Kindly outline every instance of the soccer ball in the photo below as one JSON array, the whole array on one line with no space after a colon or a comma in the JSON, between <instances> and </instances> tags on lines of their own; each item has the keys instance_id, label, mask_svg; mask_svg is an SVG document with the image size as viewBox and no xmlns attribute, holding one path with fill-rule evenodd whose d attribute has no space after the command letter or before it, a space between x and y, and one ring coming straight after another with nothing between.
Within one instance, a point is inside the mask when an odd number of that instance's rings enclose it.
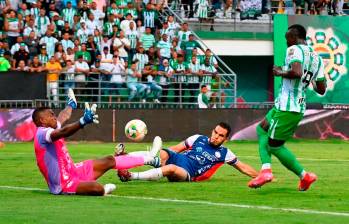
<instances>
[{"instance_id":1,"label":"soccer ball","mask_svg":"<svg viewBox=\"0 0 349 224\"><path fill-rule=\"evenodd\" d=\"M135 119L128 122L125 127L125 134L128 139L135 141L142 141L147 133L147 128L146 124L142 121L138 119Z\"/></svg>"}]
</instances>

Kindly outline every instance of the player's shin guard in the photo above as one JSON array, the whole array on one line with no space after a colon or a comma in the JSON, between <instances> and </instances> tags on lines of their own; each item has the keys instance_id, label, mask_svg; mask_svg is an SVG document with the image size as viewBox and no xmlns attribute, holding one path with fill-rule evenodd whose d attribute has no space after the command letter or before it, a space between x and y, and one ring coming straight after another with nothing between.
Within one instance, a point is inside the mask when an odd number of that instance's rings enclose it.
<instances>
[{"instance_id":1,"label":"player's shin guard","mask_svg":"<svg viewBox=\"0 0 349 224\"><path fill-rule=\"evenodd\" d=\"M298 161L292 152L289 150L283 145L284 146L276 147L270 147L270 150L272 154L276 156L285 167L300 177L304 169L300 163Z\"/></svg>"},{"instance_id":2,"label":"player's shin guard","mask_svg":"<svg viewBox=\"0 0 349 224\"><path fill-rule=\"evenodd\" d=\"M144 165L145 161L144 157L140 156L123 155L114 157L115 159L115 169L129 169L135 167Z\"/></svg>"},{"instance_id":3,"label":"player's shin guard","mask_svg":"<svg viewBox=\"0 0 349 224\"><path fill-rule=\"evenodd\" d=\"M257 131L259 147L259 153L261 161L263 165L268 164L269 164L269 167L268 167L270 170L271 158L271 154L269 150L268 143L268 133L259 125L257 125L256 131Z\"/></svg>"}]
</instances>

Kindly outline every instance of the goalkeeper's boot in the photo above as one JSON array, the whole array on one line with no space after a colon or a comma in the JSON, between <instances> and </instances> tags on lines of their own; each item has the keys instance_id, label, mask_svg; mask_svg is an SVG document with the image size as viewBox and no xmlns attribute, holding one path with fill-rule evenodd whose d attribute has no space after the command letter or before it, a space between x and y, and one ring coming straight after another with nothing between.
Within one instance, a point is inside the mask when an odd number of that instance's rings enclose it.
<instances>
[{"instance_id":1,"label":"goalkeeper's boot","mask_svg":"<svg viewBox=\"0 0 349 224\"><path fill-rule=\"evenodd\" d=\"M272 181L273 179L273 175L271 169L263 169L256 178L252 179L248 184L249 187L252 188L257 188L262 186L267 183Z\"/></svg>"},{"instance_id":2,"label":"goalkeeper's boot","mask_svg":"<svg viewBox=\"0 0 349 224\"><path fill-rule=\"evenodd\" d=\"M317 180L317 176L313 173L307 172L301 180L300 179L299 186L299 191L304 191L308 190L312 183L313 183Z\"/></svg>"},{"instance_id":3,"label":"goalkeeper's boot","mask_svg":"<svg viewBox=\"0 0 349 224\"><path fill-rule=\"evenodd\" d=\"M115 147L115 151L114 156L118 156L127 154L125 150L125 144L123 143L118 143Z\"/></svg>"},{"instance_id":4,"label":"goalkeeper's boot","mask_svg":"<svg viewBox=\"0 0 349 224\"><path fill-rule=\"evenodd\" d=\"M120 181L125 182L127 182L131 180L131 173L126 169L120 169L122 170L118 170L117 172L118 178L119 176Z\"/></svg>"},{"instance_id":5,"label":"goalkeeper's boot","mask_svg":"<svg viewBox=\"0 0 349 224\"><path fill-rule=\"evenodd\" d=\"M150 156L152 157L156 157L156 156L158 153L162 148L162 139L158 136L156 136L153 141L153 144L149 152Z\"/></svg>"}]
</instances>

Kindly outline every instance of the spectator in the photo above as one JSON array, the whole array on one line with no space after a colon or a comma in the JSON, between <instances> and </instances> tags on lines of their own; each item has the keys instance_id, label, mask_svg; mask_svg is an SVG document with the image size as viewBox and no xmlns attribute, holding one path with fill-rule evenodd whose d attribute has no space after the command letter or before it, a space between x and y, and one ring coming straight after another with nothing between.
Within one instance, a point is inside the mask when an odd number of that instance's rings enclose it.
<instances>
[{"instance_id":1,"label":"spectator","mask_svg":"<svg viewBox=\"0 0 349 224\"><path fill-rule=\"evenodd\" d=\"M66 74L65 75L64 87L66 90L66 91L70 88L74 89L75 87L75 68L73 62L70 60L66 60L66 66L63 68L62 73Z\"/></svg>"},{"instance_id":2,"label":"spectator","mask_svg":"<svg viewBox=\"0 0 349 224\"><path fill-rule=\"evenodd\" d=\"M55 55L54 55L57 62L58 62L62 65L61 66L65 67L66 55L64 51L63 47L61 43L58 43L56 46Z\"/></svg>"},{"instance_id":3,"label":"spectator","mask_svg":"<svg viewBox=\"0 0 349 224\"><path fill-rule=\"evenodd\" d=\"M175 23L174 17L171 15L169 15L167 19L167 22L171 33L172 32L173 34L177 33L177 32L181 27L176 21Z\"/></svg>"},{"instance_id":4,"label":"spectator","mask_svg":"<svg viewBox=\"0 0 349 224\"><path fill-rule=\"evenodd\" d=\"M86 22L86 27L87 29L89 34L93 34L95 29L99 30L99 23L97 19L96 21L94 14L92 13L91 12L88 16L88 20Z\"/></svg>"},{"instance_id":5,"label":"spectator","mask_svg":"<svg viewBox=\"0 0 349 224\"><path fill-rule=\"evenodd\" d=\"M174 75L174 77L173 77L175 81L174 85L175 93L175 102L182 102L182 97L184 96L183 83L184 85L187 81L187 66L184 62L184 56L181 54L179 54L177 60L173 60L170 62L171 70L171 75Z\"/></svg>"},{"instance_id":6,"label":"spectator","mask_svg":"<svg viewBox=\"0 0 349 224\"><path fill-rule=\"evenodd\" d=\"M111 71L112 75L110 81L110 87L113 88L113 94L117 95L117 101L120 102L120 96L119 98L120 92L120 88L123 88L124 86L125 81L123 75L124 74L126 70L124 65L124 61L117 56L114 56L113 58L113 62ZM109 71L109 66L103 68L108 71Z\"/></svg>"},{"instance_id":7,"label":"spectator","mask_svg":"<svg viewBox=\"0 0 349 224\"><path fill-rule=\"evenodd\" d=\"M80 23L81 26L80 29L79 28L76 34L76 37L79 38L80 42L82 43L86 43L88 38L89 32L89 31L86 27L86 23L83 19Z\"/></svg>"},{"instance_id":8,"label":"spectator","mask_svg":"<svg viewBox=\"0 0 349 224\"><path fill-rule=\"evenodd\" d=\"M136 67L137 65L137 71L141 73L144 68L145 64L147 64L149 63L149 59L147 54L145 54L144 49L142 46L139 46L137 52L134 56L132 60L135 61L137 60Z\"/></svg>"},{"instance_id":9,"label":"spectator","mask_svg":"<svg viewBox=\"0 0 349 224\"><path fill-rule=\"evenodd\" d=\"M29 71L29 67L27 65L26 67L26 62L24 60L20 60L18 63L18 65L15 69L16 71L27 72Z\"/></svg>"},{"instance_id":10,"label":"spectator","mask_svg":"<svg viewBox=\"0 0 349 224\"><path fill-rule=\"evenodd\" d=\"M18 18L16 13L14 10L10 10L7 17L5 18L4 29L7 32L8 40L9 47L12 47L16 42L18 36L20 36L20 31L22 27L22 23Z\"/></svg>"},{"instance_id":11,"label":"spectator","mask_svg":"<svg viewBox=\"0 0 349 224\"><path fill-rule=\"evenodd\" d=\"M131 1L129 1L128 0L127 5L124 9L124 12L126 13L124 13L127 17L127 14L131 14L132 18L137 19L138 17L138 12L134 5L135 4Z\"/></svg>"},{"instance_id":12,"label":"spectator","mask_svg":"<svg viewBox=\"0 0 349 224\"><path fill-rule=\"evenodd\" d=\"M85 0L83 1L82 2L82 7L78 7L78 14L82 20L86 21L87 20L89 15L91 12L88 6L88 4L86 0Z\"/></svg>"},{"instance_id":13,"label":"spectator","mask_svg":"<svg viewBox=\"0 0 349 224\"><path fill-rule=\"evenodd\" d=\"M120 57L125 61L127 62L128 60L128 54L127 52L130 48L130 41L125 37L124 33L121 29L119 37L114 39L113 46L118 48L119 56Z\"/></svg>"},{"instance_id":14,"label":"spectator","mask_svg":"<svg viewBox=\"0 0 349 224\"><path fill-rule=\"evenodd\" d=\"M199 0L198 3L198 14L199 22L201 23L208 18L208 13L209 5L208 0ZM231 0L226 0L227 2L231 3ZM226 10L225 9L224 14L226 14ZM228 6L227 10L229 8Z\"/></svg>"},{"instance_id":15,"label":"spectator","mask_svg":"<svg viewBox=\"0 0 349 224\"><path fill-rule=\"evenodd\" d=\"M97 28L95 31L94 29L93 41L96 48L96 50L98 50L99 55L102 51L101 42L102 44L102 37L100 32Z\"/></svg>"},{"instance_id":16,"label":"spectator","mask_svg":"<svg viewBox=\"0 0 349 224\"><path fill-rule=\"evenodd\" d=\"M169 89L169 81L170 73L169 75L170 70L169 61L166 59L164 59L158 69L156 79L157 83L159 84L162 89L162 93L161 102L167 102L168 93Z\"/></svg>"},{"instance_id":17,"label":"spectator","mask_svg":"<svg viewBox=\"0 0 349 224\"><path fill-rule=\"evenodd\" d=\"M172 38L173 39L175 35L172 29L171 30L168 24L168 22L164 22L162 26L162 30L161 28L160 33L161 38L165 33L167 35L169 43L170 42L172 42Z\"/></svg>"},{"instance_id":18,"label":"spectator","mask_svg":"<svg viewBox=\"0 0 349 224\"><path fill-rule=\"evenodd\" d=\"M77 58L77 61L75 61L74 68L75 74L76 72L74 79L75 77L75 84L78 89L77 92L78 94L82 94L83 93L80 88L84 88L86 84L86 76L88 76L90 71L90 67L89 66L84 60L83 55L79 55Z\"/></svg>"},{"instance_id":19,"label":"spectator","mask_svg":"<svg viewBox=\"0 0 349 224\"><path fill-rule=\"evenodd\" d=\"M42 72L46 70L42 65L43 64L39 61L39 57L38 56L34 56L30 64L29 71L32 72Z\"/></svg>"},{"instance_id":20,"label":"spectator","mask_svg":"<svg viewBox=\"0 0 349 224\"><path fill-rule=\"evenodd\" d=\"M110 53L110 48L112 44L112 41L113 40L109 39L108 35L105 35L104 33L103 38L101 44L101 49L104 49L106 46L108 49L108 53Z\"/></svg>"},{"instance_id":21,"label":"spectator","mask_svg":"<svg viewBox=\"0 0 349 224\"><path fill-rule=\"evenodd\" d=\"M127 38L130 42L130 45L129 54L128 54L130 59L134 58L133 57L136 53L137 44L138 40L138 32L137 32L135 23L129 23L129 28L126 32L125 34Z\"/></svg>"},{"instance_id":22,"label":"spectator","mask_svg":"<svg viewBox=\"0 0 349 224\"><path fill-rule=\"evenodd\" d=\"M47 61L48 63L49 58L47 54L46 45L43 45L41 48L41 52L38 56L39 60L42 64L44 66L46 66Z\"/></svg>"},{"instance_id":23,"label":"spectator","mask_svg":"<svg viewBox=\"0 0 349 224\"><path fill-rule=\"evenodd\" d=\"M150 64L154 65L158 65L159 63L157 52L156 52L154 47L153 46L149 48L147 52L149 63Z\"/></svg>"},{"instance_id":24,"label":"spectator","mask_svg":"<svg viewBox=\"0 0 349 224\"><path fill-rule=\"evenodd\" d=\"M159 12L155 8L150 2L148 2L145 9L139 8L138 11L140 11L141 17L142 19L143 17L143 23L145 27L147 27L151 28L151 32L154 33L156 28L159 23L158 19L159 17Z\"/></svg>"},{"instance_id":25,"label":"spectator","mask_svg":"<svg viewBox=\"0 0 349 224\"><path fill-rule=\"evenodd\" d=\"M144 27L142 22L139 18L136 22L137 28L136 28L138 35L138 39L142 38L141 37L145 32L145 27Z\"/></svg>"},{"instance_id":26,"label":"spectator","mask_svg":"<svg viewBox=\"0 0 349 224\"><path fill-rule=\"evenodd\" d=\"M62 68L59 62L57 62L54 56L51 56L49 61L46 65L47 75L47 92L49 97L52 96L53 98L54 103L57 107L58 103L58 82L60 73L62 69Z\"/></svg>"},{"instance_id":27,"label":"spectator","mask_svg":"<svg viewBox=\"0 0 349 224\"><path fill-rule=\"evenodd\" d=\"M46 10L44 9L40 9L40 15L38 17L34 17L36 18L35 23L35 25L38 30L38 36L40 36L40 37L45 35L47 31L48 25L50 24L50 20L46 15ZM53 51L52 54L53 56Z\"/></svg>"},{"instance_id":28,"label":"spectator","mask_svg":"<svg viewBox=\"0 0 349 224\"><path fill-rule=\"evenodd\" d=\"M154 46L155 42L155 38L153 34L151 34L151 29L150 27L146 27L146 29L145 34L142 35L140 39L140 41L143 45L143 46L146 51L152 46Z\"/></svg>"},{"instance_id":29,"label":"spectator","mask_svg":"<svg viewBox=\"0 0 349 224\"><path fill-rule=\"evenodd\" d=\"M69 47L73 49L74 48L74 44L70 39L70 34L68 32L64 32L66 33L63 33L63 40L62 38L61 43L63 47L64 52L67 53L67 50Z\"/></svg>"},{"instance_id":30,"label":"spectator","mask_svg":"<svg viewBox=\"0 0 349 224\"><path fill-rule=\"evenodd\" d=\"M113 61L113 55L109 53L109 49L106 45L103 49L101 62L104 63L112 63Z\"/></svg>"},{"instance_id":31,"label":"spectator","mask_svg":"<svg viewBox=\"0 0 349 224\"><path fill-rule=\"evenodd\" d=\"M113 25L117 25L119 24L115 23L115 19L113 18L115 18L113 14L110 14L108 17L108 21L104 23L103 28L103 34L108 37L111 38L113 33Z\"/></svg>"},{"instance_id":32,"label":"spectator","mask_svg":"<svg viewBox=\"0 0 349 224\"><path fill-rule=\"evenodd\" d=\"M203 53L204 51L204 50L199 43L195 40L194 41L195 36L192 34L190 34L189 37L188 41L183 42L181 46L185 53L185 59L186 61L190 61L191 55L192 57L192 52L194 48L198 48L202 50Z\"/></svg>"},{"instance_id":33,"label":"spectator","mask_svg":"<svg viewBox=\"0 0 349 224\"><path fill-rule=\"evenodd\" d=\"M75 61L75 56L74 52L72 48L68 47L67 50L66 56L66 60L70 60L72 63L73 65Z\"/></svg>"},{"instance_id":34,"label":"spectator","mask_svg":"<svg viewBox=\"0 0 349 224\"><path fill-rule=\"evenodd\" d=\"M72 4L69 0L66 5L66 9L65 7L62 11L62 16L63 20L69 24L69 26L73 26L74 22L74 17L77 13L75 9L72 6Z\"/></svg>"},{"instance_id":35,"label":"spectator","mask_svg":"<svg viewBox=\"0 0 349 224\"><path fill-rule=\"evenodd\" d=\"M87 51L87 47L85 43L84 43L82 44L81 45L81 50L75 53L75 60L76 60L80 57L78 56L82 56L84 61L86 61L89 65L91 62L91 54Z\"/></svg>"},{"instance_id":36,"label":"spectator","mask_svg":"<svg viewBox=\"0 0 349 224\"><path fill-rule=\"evenodd\" d=\"M101 28L103 24L103 20L105 17L105 13L102 12L102 10L97 8L97 4L96 2L92 2L91 5L91 12L94 16L96 22L97 22L99 29ZM104 3L105 5L105 0Z\"/></svg>"},{"instance_id":37,"label":"spectator","mask_svg":"<svg viewBox=\"0 0 349 224\"><path fill-rule=\"evenodd\" d=\"M210 65L214 66L217 70L218 66L218 63L216 59L212 53L213 52L209 49L206 49L204 57L201 57L200 63L203 64L204 64L206 59L209 60Z\"/></svg>"},{"instance_id":38,"label":"spectator","mask_svg":"<svg viewBox=\"0 0 349 224\"><path fill-rule=\"evenodd\" d=\"M47 52L47 54L49 57L50 59L53 55L54 57L55 47L55 46L58 41L57 39L52 36L52 32L51 30L47 30L46 35L41 38L39 43L41 44L39 45L43 45L45 44Z\"/></svg>"},{"instance_id":39,"label":"spectator","mask_svg":"<svg viewBox=\"0 0 349 224\"><path fill-rule=\"evenodd\" d=\"M172 45L171 44L168 40L168 38L167 34L162 34L162 38L157 44L158 52L158 56L160 59L160 64L162 64L162 60L167 59L169 60L171 56Z\"/></svg>"},{"instance_id":40,"label":"spectator","mask_svg":"<svg viewBox=\"0 0 349 224\"><path fill-rule=\"evenodd\" d=\"M8 70L12 67L11 66L9 62L4 56L4 51L2 50L0 50L0 72L5 72L10 71Z\"/></svg>"},{"instance_id":41,"label":"spectator","mask_svg":"<svg viewBox=\"0 0 349 224\"><path fill-rule=\"evenodd\" d=\"M29 54L29 50L28 48L25 44L24 42L23 44L23 38L20 36L17 37L17 42L12 46L10 51L13 56L15 53L16 52L19 50L21 45L24 44L24 46L23 46L26 52L27 51Z\"/></svg>"},{"instance_id":42,"label":"spectator","mask_svg":"<svg viewBox=\"0 0 349 224\"><path fill-rule=\"evenodd\" d=\"M154 78L157 76L157 71L154 69L153 68L151 64L146 64L142 72L142 77L145 77L146 83L147 87L148 85L147 92L147 96L149 96L151 92L152 94L153 92L153 99L154 103L160 103L159 98L161 94L163 88L156 83Z\"/></svg>"},{"instance_id":43,"label":"spectator","mask_svg":"<svg viewBox=\"0 0 349 224\"><path fill-rule=\"evenodd\" d=\"M189 35L193 33L188 29L188 25L187 23L183 23L181 27L181 30L179 31L177 36L178 36L179 43L178 44L179 46L183 46L186 41L189 41Z\"/></svg>"},{"instance_id":44,"label":"spectator","mask_svg":"<svg viewBox=\"0 0 349 224\"><path fill-rule=\"evenodd\" d=\"M34 26L35 24L34 18L33 20L32 18L28 21L30 22L26 24L24 28L23 35L24 39L27 39L32 31L33 33L34 31L35 37L36 38L38 31L36 27Z\"/></svg>"},{"instance_id":45,"label":"spectator","mask_svg":"<svg viewBox=\"0 0 349 224\"><path fill-rule=\"evenodd\" d=\"M68 22L64 22L64 25L61 31L62 35L64 36L65 33L68 33L69 34L69 38L73 38L75 33L74 32L74 31L71 27Z\"/></svg>"},{"instance_id":46,"label":"spectator","mask_svg":"<svg viewBox=\"0 0 349 224\"><path fill-rule=\"evenodd\" d=\"M207 96L208 94L208 89L206 85L202 85L200 91L200 93L197 98L198 107L201 109L205 109L209 108L210 104L209 106L209 97Z\"/></svg>"},{"instance_id":47,"label":"spectator","mask_svg":"<svg viewBox=\"0 0 349 224\"><path fill-rule=\"evenodd\" d=\"M187 71L189 75L187 81L188 82L186 86L189 90L191 98L190 96L189 101L191 102L195 102L195 97L193 96L196 96L200 85L199 80L200 76L202 76L201 66L199 62L196 57L197 56L193 56L188 66L188 70Z\"/></svg>"},{"instance_id":48,"label":"spectator","mask_svg":"<svg viewBox=\"0 0 349 224\"><path fill-rule=\"evenodd\" d=\"M30 59L31 59L36 55L38 55L39 51L39 44L35 34L35 31L31 31L28 37L29 38L26 38L24 42L28 47Z\"/></svg>"},{"instance_id":49,"label":"spectator","mask_svg":"<svg viewBox=\"0 0 349 224\"><path fill-rule=\"evenodd\" d=\"M22 44L21 42L20 47L15 53L13 57L13 61L12 64L13 68L17 68L19 66L19 62L23 60L26 66L28 64L29 58L29 53L25 50L26 46L23 42Z\"/></svg>"},{"instance_id":50,"label":"spectator","mask_svg":"<svg viewBox=\"0 0 349 224\"><path fill-rule=\"evenodd\" d=\"M123 20L120 24L120 29L126 33L130 28L130 23L133 23L135 28L136 24L133 20L133 18L131 14L129 13L127 14L126 15L126 19Z\"/></svg>"},{"instance_id":51,"label":"spectator","mask_svg":"<svg viewBox=\"0 0 349 224\"><path fill-rule=\"evenodd\" d=\"M146 101L146 92L148 88L147 85L140 83L139 80L142 76L142 74L141 73L137 71L137 61L133 61L130 68L128 69L127 70L127 87L130 91L128 99L130 102L138 95L140 96L141 100L141 102L145 103Z\"/></svg>"}]
</instances>

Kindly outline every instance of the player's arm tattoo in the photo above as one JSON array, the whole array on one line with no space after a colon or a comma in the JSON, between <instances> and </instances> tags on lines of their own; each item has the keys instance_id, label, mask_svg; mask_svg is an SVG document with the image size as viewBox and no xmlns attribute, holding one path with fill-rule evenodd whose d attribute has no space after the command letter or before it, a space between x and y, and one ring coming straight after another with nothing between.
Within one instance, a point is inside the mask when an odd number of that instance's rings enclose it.
<instances>
[{"instance_id":1,"label":"player's arm tattoo","mask_svg":"<svg viewBox=\"0 0 349 224\"><path fill-rule=\"evenodd\" d=\"M57 118L58 121L63 125L66 121L70 119L72 112L72 107L68 106L65 109L60 112Z\"/></svg>"}]
</instances>

